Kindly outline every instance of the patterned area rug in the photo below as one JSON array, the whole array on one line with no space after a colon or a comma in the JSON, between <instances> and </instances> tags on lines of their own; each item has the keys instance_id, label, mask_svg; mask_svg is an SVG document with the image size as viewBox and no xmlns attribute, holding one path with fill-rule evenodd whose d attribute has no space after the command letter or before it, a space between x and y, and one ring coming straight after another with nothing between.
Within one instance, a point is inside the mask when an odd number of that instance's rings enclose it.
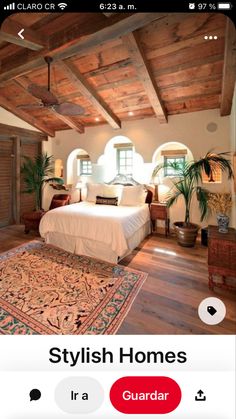
<instances>
[{"instance_id":1,"label":"patterned area rug","mask_svg":"<svg viewBox=\"0 0 236 419\"><path fill-rule=\"evenodd\" d=\"M38 241L33 241L0 255L0 334L115 334L128 312L139 290L147 278L147 274L121 266L112 264L84 256L78 256Z\"/></svg>"}]
</instances>

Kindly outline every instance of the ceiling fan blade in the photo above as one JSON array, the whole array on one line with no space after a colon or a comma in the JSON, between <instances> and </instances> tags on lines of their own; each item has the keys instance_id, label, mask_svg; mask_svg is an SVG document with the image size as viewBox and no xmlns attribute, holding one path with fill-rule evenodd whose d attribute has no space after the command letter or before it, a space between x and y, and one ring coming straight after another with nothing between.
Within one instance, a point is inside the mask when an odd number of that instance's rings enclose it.
<instances>
[{"instance_id":1,"label":"ceiling fan blade","mask_svg":"<svg viewBox=\"0 0 236 419\"><path fill-rule=\"evenodd\" d=\"M42 108L45 106L41 103L37 103L39 104L28 104L18 105L17 108L20 109L37 109Z\"/></svg>"},{"instance_id":2,"label":"ceiling fan blade","mask_svg":"<svg viewBox=\"0 0 236 419\"><path fill-rule=\"evenodd\" d=\"M28 86L28 91L35 97L42 100L42 102L46 105L57 105L58 103L58 101L54 94L46 88L42 86L40 86L36 84L32 84Z\"/></svg>"},{"instance_id":3,"label":"ceiling fan blade","mask_svg":"<svg viewBox=\"0 0 236 419\"><path fill-rule=\"evenodd\" d=\"M68 102L63 102L65 103L58 104L53 106L54 110L58 113L62 115L69 116L76 116L84 114L84 109L80 105Z\"/></svg>"}]
</instances>

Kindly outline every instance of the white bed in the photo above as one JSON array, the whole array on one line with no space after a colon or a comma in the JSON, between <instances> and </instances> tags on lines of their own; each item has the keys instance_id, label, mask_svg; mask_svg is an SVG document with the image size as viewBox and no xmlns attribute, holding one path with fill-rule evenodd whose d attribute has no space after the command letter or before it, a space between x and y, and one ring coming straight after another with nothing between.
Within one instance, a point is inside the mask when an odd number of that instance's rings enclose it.
<instances>
[{"instance_id":1,"label":"white bed","mask_svg":"<svg viewBox=\"0 0 236 419\"><path fill-rule=\"evenodd\" d=\"M150 214L148 204L133 206L96 205L95 203L85 201L85 202L78 203L62 207L49 211L42 217L39 228L41 236L45 239L46 243L51 244L73 253L86 255L115 263L128 254L150 233Z\"/></svg>"}]
</instances>

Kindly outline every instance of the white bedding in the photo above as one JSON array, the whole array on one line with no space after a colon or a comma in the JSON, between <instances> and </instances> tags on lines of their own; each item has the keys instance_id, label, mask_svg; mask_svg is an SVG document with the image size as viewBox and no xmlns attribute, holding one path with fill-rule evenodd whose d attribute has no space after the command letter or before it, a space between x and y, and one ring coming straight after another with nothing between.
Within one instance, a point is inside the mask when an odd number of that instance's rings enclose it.
<instances>
[{"instance_id":1,"label":"white bedding","mask_svg":"<svg viewBox=\"0 0 236 419\"><path fill-rule=\"evenodd\" d=\"M150 216L149 209L147 204L136 206L122 206L98 205L88 202L79 203L57 208L48 212L42 217L39 228L41 236L48 242L47 238L52 234L56 233L60 235L64 235L68 238L77 237L103 243L110 248L117 256L121 257L129 251L128 241L138 230L150 221ZM57 244L60 248L60 243Z\"/></svg>"}]
</instances>

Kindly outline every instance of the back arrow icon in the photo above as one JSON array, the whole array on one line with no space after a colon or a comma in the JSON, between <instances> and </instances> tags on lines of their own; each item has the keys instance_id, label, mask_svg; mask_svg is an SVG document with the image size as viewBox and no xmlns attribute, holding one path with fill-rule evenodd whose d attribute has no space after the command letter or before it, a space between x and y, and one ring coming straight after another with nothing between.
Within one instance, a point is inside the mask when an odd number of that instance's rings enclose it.
<instances>
[{"instance_id":1,"label":"back arrow icon","mask_svg":"<svg viewBox=\"0 0 236 419\"><path fill-rule=\"evenodd\" d=\"M24 39L24 36L22 34L24 31L24 29L21 29L18 33L19 37L22 39Z\"/></svg>"}]
</instances>

